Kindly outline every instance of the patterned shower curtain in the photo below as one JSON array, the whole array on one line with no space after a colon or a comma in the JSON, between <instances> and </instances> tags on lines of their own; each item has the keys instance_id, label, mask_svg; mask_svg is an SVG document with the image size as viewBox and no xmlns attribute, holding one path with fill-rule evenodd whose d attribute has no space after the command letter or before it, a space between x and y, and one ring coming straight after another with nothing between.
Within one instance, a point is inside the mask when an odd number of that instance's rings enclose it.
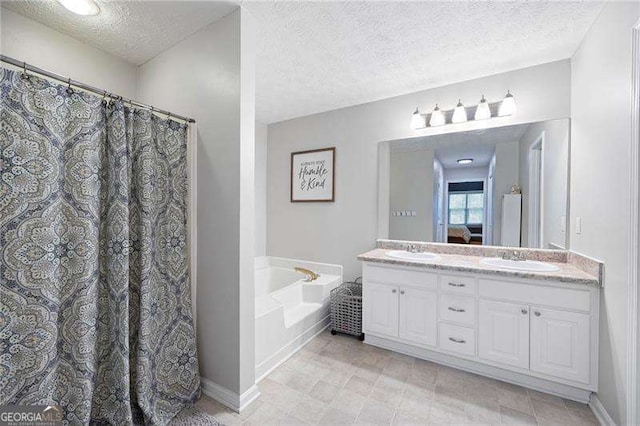
<instances>
[{"instance_id":1,"label":"patterned shower curtain","mask_svg":"<svg viewBox=\"0 0 640 426\"><path fill-rule=\"evenodd\" d=\"M119 101L110 101L33 76L25 79L21 72L0 69L0 405L60 405L69 424L106 423L121 425L135 423L166 424L176 413L199 397L200 388L188 269L187 218L187 130L184 124L159 118L148 111L128 108Z\"/></svg>"}]
</instances>

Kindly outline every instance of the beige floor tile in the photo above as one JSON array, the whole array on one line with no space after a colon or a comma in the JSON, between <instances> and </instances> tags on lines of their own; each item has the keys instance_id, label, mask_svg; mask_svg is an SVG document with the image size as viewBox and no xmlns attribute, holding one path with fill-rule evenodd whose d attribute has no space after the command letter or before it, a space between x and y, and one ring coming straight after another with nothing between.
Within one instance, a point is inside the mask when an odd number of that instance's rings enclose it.
<instances>
[{"instance_id":1,"label":"beige floor tile","mask_svg":"<svg viewBox=\"0 0 640 426\"><path fill-rule=\"evenodd\" d=\"M401 381L405 381L409 375L412 369L413 365L404 359L399 359L392 357L382 372L382 375L396 379Z\"/></svg>"},{"instance_id":2,"label":"beige floor tile","mask_svg":"<svg viewBox=\"0 0 640 426\"><path fill-rule=\"evenodd\" d=\"M300 419L310 424L316 423L324 414L328 407L329 406L309 396L304 396L294 405L287 410L288 414Z\"/></svg>"},{"instance_id":3,"label":"beige floor tile","mask_svg":"<svg viewBox=\"0 0 640 426\"><path fill-rule=\"evenodd\" d=\"M537 421L535 417L531 415L506 407L500 407L500 412L501 416L502 424L513 425L537 425Z\"/></svg>"},{"instance_id":4,"label":"beige floor tile","mask_svg":"<svg viewBox=\"0 0 640 426\"><path fill-rule=\"evenodd\" d=\"M496 400L492 399L486 399L476 398L476 399L465 404L465 422L468 424L497 424L501 422L500 408Z\"/></svg>"},{"instance_id":5,"label":"beige floor tile","mask_svg":"<svg viewBox=\"0 0 640 426\"><path fill-rule=\"evenodd\" d=\"M561 405L564 405L564 401L563 398L553 395L546 393L536 391L531 389L527 389L527 393L528 393L531 400L537 400L549 402Z\"/></svg>"},{"instance_id":6,"label":"beige floor tile","mask_svg":"<svg viewBox=\"0 0 640 426\"><path fill-rule=\"evenodd\" d=\"M348 389L342 389L334 400L330 406L330 409L338 409L351 414L358 415L366 402L367 402L367 397Z\"/></svg>"},{"instance_id":7,"label":"beige floor tile","mask_svg":"<svg viewBox=\"0 0 640 426\"><path fill-rule=\"evenodd\" d=\"M318 380L316 377L307 374L296 372L291 372L289 380L285 384L290 387L304 393L308 393Z\"/></svg>"},{"instance_id":8,"label":"beige floor tile","mask_svg":"<svg viewBox=\"0 0 640 426\"><path fill-rule=\"evenodd\" d=\"M428 417L427 419L416 417L408 413L400 411L396 411L396 412L392 421L392 426L423 426L428 424Z\"/></svg>"},{"instance_id":9,"label":"beige floor tile","mask_svg":"<svg viewBox=\"0 0 640 426\"><path fill-rule=\"evenodd\" d=\"M588 405L568 400L564 400L565 405L567 408L573 421L581 421L585 425L599 425L599 423L592 411Z\"/></svg>"},{"instance_id":10,"label":"beige floor tile","mask_svg":"<svg viewBox=\"0 0 640 426\"><path fill-rule=\"evenodd\" d=\"M375 382L380 376L384 368L377 367L363 362L358 365L353 374L357 376L367 380L371 382Z\"/></svg>"},{"instance_id":11,"label":"beige floor tile","mask_svg":"<svg viewBox=\"0 0 640 426\"><path fill-rule=\"evenodd\" d=\"M347 382L343 388L350 390L366 397L370 394L374 384L374 382L369 381L355 375L353 375Z\"/></svg>"},{"instance_id":12,"label":"beige floor tile","mask_svg":"<svg viewBox=\"0 0 640 426\"><path fill-rule=\"evenodd\" d=\"M382 425L390 425L395 413L395 409L378 401L368 400L364 405L357 418L356 419L355 424Z\"/></svg>"},{"instance_id":13,"label":"beige floor tile","mask_svg":"<svg viewBox=\"0 0 640 426\"><path fill-rule=\"evenodd\" d=\"M402 398L397 408L397 410L415 417L421 418L426 420L429 419L429 413L433 398L433 391L421 389L422 388L414 389L407 387L403 391Z\"/></svg>"},{"instance_id":14,"label":"beige floor tile","mask_svg":"<svg viewBox=\"0 0 640 426\"><path fill-rule=\"evenodd\" d=\"M286 384L290 379L292 375L296 371L291 368L285 363L269 374L268 378L272 380L282 384Z\"/></svg>"},{"instance_id":15,"label":"beige floor tile","mask_svg":"<svg viewBox=\"0 0 640 426\"><path fill-rule=\"evenodd\" d=\"M464 410L466 402L467 402L465 392L464 394L464 389L461 391L448 388L439 383L438 384L435 391L433 400L438 403L458 410Z\"/></svg>"},{"instance_id":16,"label":"beige floor tile","mask_svg":"<svg viewBox=\"0 0 640 426\"><path fill-rule=\"evenodd\" d=\"M511 385L509 386L498 386L497 388L498 400L500 405L506 407L531 415L534 415L533 409L526 389L516 386Z\"/></svg>"},{"instance_id":17,"label":"beige floor tile","mask_svg":"<svg viewBox=\"0 0 640 426\"><path fill-rule=\"evenodd\" d=\"M247 426L257 426L276 425L288 415L284 411L274 406L267 403L264 403L250 416L247 419L243 424Z\"/></svg>"},{"instance_id":18,"label":"beige floor tile","mask_svg":"<svg viewBox=\"0 0 640 426\"><path fill-rule=\"evenodd\" d=\"M352 425L356 419L356 415L339 410L328 409L320 419L317 424L325 426Z\"/></svg>"},{"instance_id":19,"label":"beige floor tile","mask_svg":"<svg viewBox=\"0 0 640 426\"><path fill-rule=\"evenodd\" d=\"M319 380L308 393L308 395L326 404L330 404L336 396L339 390L339 388L321 380Z\"/></svg>"},{"instance_id":20,"label":"beige floor tile","mask_svg":"<svg viewBox=\"0 0 640 426\"><path fill-rule=\"evenodd\" d=\"M539 419L544 419L548 421L556 421L562 424L564 424L570 421L570 416L568 410L561 399L559 403L555 402L551 402L547 400L533 399L531 401L534 411L535 416Z\"/></svg>"},{"instance_id":21,"label":"beige floor tile","mask_svg":"<svg viewBox=\"0 0 640 426\"><path fill-rule=\"evenodd\" d=\"M385 403L393 407L397 407L401 400L403 392L402 388L387 386L379 385L376 383L373 387L370 394L369 393L369 398L377 401Z\"/></svg>"},{"instance_id":22,"label":"beige floor tile","mask_svg":"<svg viewBox=\"0 0 640 426\"><path fill-rule=\"evenodd\" d=\"M429 423L437 425L460 425L464 423L465 415L465 411L449 407L436 402L433 402L430 408L429 413Z\"/></svg>"}]
</instances>

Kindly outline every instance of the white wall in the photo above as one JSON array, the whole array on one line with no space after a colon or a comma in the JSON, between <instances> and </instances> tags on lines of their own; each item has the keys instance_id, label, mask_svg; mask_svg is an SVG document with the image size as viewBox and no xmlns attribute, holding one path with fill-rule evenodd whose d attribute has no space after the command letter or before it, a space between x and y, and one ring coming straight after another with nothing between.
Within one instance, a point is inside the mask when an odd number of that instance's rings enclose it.
<instances>
[{"instance_id":1,"label":"white wall","mask_svg":"<svg viewBox=\"0 0 640 426\"><path fill-rule=\"evenodd\" d=\"M487 179L488 171L488 166L483 167L472 167L452 168L448 168L444 169L444 178L445 182L452 181L456 181L460 182L465 181L483 181Z\"/></svg>"},{"instance_id":2,"label":"white wall","mask_svg":"<svg viewBox=\"0 0 640 426\"><path fill-rule=\"evenodd\" d=\"M0 50L3 54L35 66L51 71L128 98L134 98L136 94L136 67L132 64L105 52L78 41L70 37L6 9L0 7Z\"/></svg>"},{"instance_id":3,"label":"white wall","mask_svg":"<svg viewBox=\"0 0 640 426\"><path fill-rule=\"evenodd\" d=\"M241 394L254 384L254 302L253 289L255 241L253 155L255 146L254 83L252 24L243 9L237 9L141 66L138 75L138 99L158 107L196 118L198 125L198 300L198 340L201 376L235 393Z\"/></svg>"},{"instance_id":4,"label":"white wall","mask_svg":"<svg viewBox=\"0 0 640 426\"><path fill-rule=\"evenodd\" d=\"M390 202L389 207L391 212L396 211L414 211L416 216L396 216L390 215L389 222L389 238L398 240L433 241L433 173L434 154L433 150L421 150L417 151L392 151L390 162Z\"/></svg>"},{"instance_id":5,"label":"white wall","mask_svg":"<svg viewBox=\"0 0 640 426\"><path fill-rule=\"evenodd\" d=\"M570 115L570 62L565 60L468 81L361 105L276 123L269 126L268 145L268 232L267 251L269 255L289 257L344 265L345 278L352 278L361 274L361 267L355 256L374 247L378 223L377 210L378 206L377 161L379 142L426 135L471 130L489 126L514 124L566 117ZM336 201L332 203L289 203L290 152L330 146L336 146ZM471 104L484 93L489 100L497 100L503 97L508 88L515 94L519 110L515 116L498 118L481 122L470 122L414 131L409 128L410 115L417 105L426 111L437 102L446 109L453 108L459 97Z\"/></svg>"},{"instance_id":6,"label":"white wall","mask_svg":"<svg viewBox=\"0 0 640 426\"><path fill-rule=\"evenodd\" d=\"M601 305L599 370L600 374L598 396L605 408L617 424L625 424L626 393L627 309L628 273L630 260L628 255L630 202L629 194L631 131L631 91L632 27L640 17L640 3L607 3L572 59L571 99L572 103L571 144L571 249L595 257L606 263L605 280ZM582 219L582 232L578 235L574 230L577 216Z\"/></svg>"},{"instance_id":7,"label":"white wall","mask_svg":"<svg viewBox=\"0 0 640 426\"><path fill-rule=\"evenodd\" d=\"M519 142L500 143L495 145L495 167L493 171L493 189L492 193L493 201L493 208L492 212L493 220L493 244L500 245L501 239L502 209L502 196L511 192L512 185L517 185L519 180Z\"/></svg>"},{"instance_id":8,"label":"white wall","mask_svg":"<svg viewBox=\"0 0 640 426\"><path fill-rule=\"evenodd\" d=\"M522 190L522 247L529 247L528 235L529 203L530 188L529 181L529 155L531 146L537 141L540 135L544 132L544 141L542 167L543 184L542 193L542 248L548 248L550 244L564 248L569 247L567 239L566 225L568 220L567 215L569 172L569 120L554 120L532 124L527 130L520 140L519 179Z\"/></svg>"},{"instance_id":9,"label":"white wall","mask_svg":"<svg viewBox=\"0 0 640 426\"><path fill-rule=\"evenodd\" d=\"M268 127L266 124L256 121L255 154L255 216L256 220L255 231L255 256L265 256L266 252L267 228L266 224L267 216L267 149Z\"/></svg>"}]
</instances>

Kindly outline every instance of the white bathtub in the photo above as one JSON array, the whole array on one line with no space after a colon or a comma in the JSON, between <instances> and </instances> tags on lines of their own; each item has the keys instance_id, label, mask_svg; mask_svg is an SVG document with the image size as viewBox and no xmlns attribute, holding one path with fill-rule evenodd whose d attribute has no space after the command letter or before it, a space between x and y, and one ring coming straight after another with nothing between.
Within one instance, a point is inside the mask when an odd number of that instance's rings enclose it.
<instances>
[{"instance_id":1,"label":"white bathtub","mask_svg":"<svg viewBox=\"0 0 640 426\"><path fill-rule=\"evenodd\" d=\"M256 376L259 380L298 350L318 333L329 325L329 301L330 291L342 282L342 266L272 257L257 257L255 261L255 331L256 341L255 348ZM295 272L294 267L306 268L319 274L319 278L311 282L304 282L305 275Z\"/></svg>"}]
</instances>

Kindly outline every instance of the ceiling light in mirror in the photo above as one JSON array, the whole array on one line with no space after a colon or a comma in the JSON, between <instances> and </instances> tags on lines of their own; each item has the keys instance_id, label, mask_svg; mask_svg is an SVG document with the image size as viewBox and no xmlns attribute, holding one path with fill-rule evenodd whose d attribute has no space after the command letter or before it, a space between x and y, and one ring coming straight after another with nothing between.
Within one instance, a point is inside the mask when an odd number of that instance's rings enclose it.
<instances>
[{"instance_id":1,"label":"ceiling light in mirror","mask_svg":"<svg viewBox=\"0 0 640 426\"><path fill-rule=\"evenodd\" d=\"M443 113L440 109L437 104L436 105L431 115L430 121L429 124L431 127L440 126L445 124L445 117Z\"/></svg>"},{"instance_id":2,"label":"ceiling light in mirror","mask_svg":"<svg viewBox=\"0 0 640 426\"><path fill-rule=\"evenodd\" d=\"M426 126L426 117L424 116L420 113L418 108L416 106L416 109L413 114L412 116L410 125L413 130L418 129L425 128Z\"/></svg>"},{"instance_id":3,"label":"ceiling light in mirror","mask_svg":"<svg viewBox=\"0 0 640 426\"><path fill-rule=\"evenodd\" d=\"M491 111L489 105L484 96L483 94L482 97L476 109L475 115L474 118L476 120L482 120L491 118Z\"/></svg>"},{"instance_id":4,"label":"ceiling light in mirror","mask_svg":"<svg viewBox=\"0 0 640 426\"><path fill-rule=\"evenodd\" d=\"M97 15L101 10L94 0L58 0L58 2L64 6L68 10L76 14L85 16L92 15Z\"/></svg>"},{"instance_id":5,"label":"ceiling light in mirror","mask_svg":"<svg viewBox=\"0 0 640 426\"><path fill-rule=\"evenodd\" d=\"M454 110L452 118L452 123L462 123L467 121L468 120L466 110L464 106L461 101L460 99L458 103Z\"/></svg>"},{"instance_id":6,"label":"ceiling light in mirror","mask_svg":"<svg viewBox=\"0 0 640 426\"><path fill-rule=\"evenodd\" d=\"M507 116L515 114L516 108L515 100L512 94L508 91L505 97L502 101L500 105L499 112L498 116Z\"/></svg>"},{"instance_id":7,"label":"ceiling light in mirror","mask_svg":"<svg viewBox=\"0 0 640 426\"><path fill-rule=\"evenodd\" d=\"M464 165L473 163L473 159L469 158L465 158L461 159L458 159L457 162L459 164Z\"/></svg>"}]
</instances>

